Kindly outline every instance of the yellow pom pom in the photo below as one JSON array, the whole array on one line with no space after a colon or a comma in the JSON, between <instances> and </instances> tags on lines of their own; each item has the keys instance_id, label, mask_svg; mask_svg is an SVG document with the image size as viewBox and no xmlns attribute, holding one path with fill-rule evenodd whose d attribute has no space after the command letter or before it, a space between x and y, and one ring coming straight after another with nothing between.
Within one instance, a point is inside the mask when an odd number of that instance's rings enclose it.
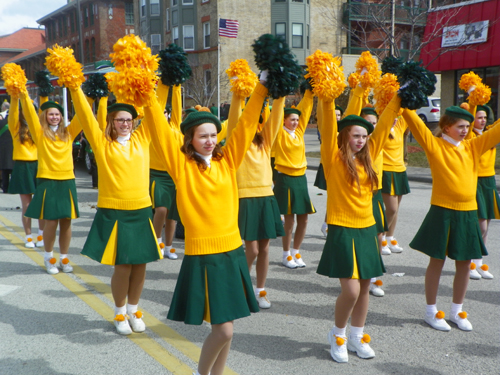
<instances>
[{"instance_id":1,"label":"yellow pom pom","mask_svg":"<svg viewBox=\"0 0 500 375\"><path fill-rule=\"evenodd\" d=\"M263 290L259 292L259 297L265 297L267 294L268 293L264 290Z\"/></svg>"},{"instance_id":2,"label":"yellow pom pom","mask_svg":"<svg viewBox=\"0 0 500 375\"><path fill-rule=\"evenodd\" d=\"M42 235L38 235L40 236L37 236L37 241L42 241L43 240L43 236Z\"/></svg>"},{"instance_id":3,"label":"yellow pom pom","mask_svg":"<svg viewBox=\"0 0 500 375\"><path fill-rule=\"evenodd\" d=\"M460 104L460 108L464 109L468 111L469 111L470 107L468 103L466 102L464 102Z\"/></svg>"},{"instance_id":4,"label":"yellow pom pom","mask_svg":"<svg viewBox=\"0 0 500 375\"><path fill-rule=\"evenodd\" d=\"M2 78L4 82L4 85L9 95L14 98L18 98L21 93L27 93L26 85L27 81L24 71L20 66L14 63L7 63L1 68Z\"/></svg>"},{"instance_id":5,"label":"yellow pom pom","mask_svg":"<svg viewBox=\"0 0 500 375\"><path fill-rule=\"evenodd\" d=\"M34 240L31 238L27 238L27 242L31 242Z\"/></svg>"},{"instance_id":6,"label":"yellow pom pom","mask_svg":"<svg viewBox=\"0 0 500 375\"><path fill-rule=\"evenodd\" d=\"M363 344L366 343L366 344L370 343L371 339L371 338L368 334L364 334L361 339L361 343Z\"/></svg>"},{"instance_id":7,"label":"yellow pom pom","mask_svg":"<svg viewBox=\"0 0 500 375\"><path fill-rule=\"evenodd\" d=\"M247 61L244 59L239 59L230 63L230 67L226 71L230 81L231 85L231 91L237 95L241 97L249 97L253 91L255 87L258 82L258 77L250 68Z\"/></svg>"},{"instance_id":8,"label":"yellow pom pom","mask_svg":"<svg viewBox=\"0 0 500 375\"><path fill-rule=\"evenodd\" d=\"M313 93L321 99L333 100L339 96L344 90L346 86L345 79L342 66L340 65L341 61L339 57L334 57L329 53L325 53L318 49L315 53L306 58L307 70L308 72L305 76L305 78L312 78Z\"/></svg>"},{"instance_id":9,"label":"yellow pom pom","mask_svg":"<svg viewBox=\"0 0 500 375\"><path fill-rule=\"evenodd\" d=\"M54 265L55 263L56 265L56 259L54 258L52 258L49 260L50 264Z\"/></svg>"},{"instance_id":10,"label":"yellow pom pom","mask_svg":"<svg viewBox=\"0 0 500 375\"><path fill-rule=\"evenodd\" d=\"M336 343L339 347L340 346L344 345L345 341L345 339L341 337L338 337L337 335L336 339Z\"/></svg>"},{"instance_id":11,"label":"yellow pom pom","mask_svg":"<svg viewBox=\"0 0 500 375\"><path fill-rule=\"evenodd\" d=\"M198 106L197 104L194 108L198 111L202 108L202 106L198 104Z\"/></svg>"},{"instance_id":12,"label":"yellow pom pom","mask_svg":"<svg viewBox=\"0 0 500 375\"><path fill-rule=\"evenodd\" d=\"M375 110L380 116L384 110L389 103L396 94L400 87L395 74L387 73L382 76L377 85L373 89L375 105Z\"/></svg>"},{"instance_id":13,"label":"yellow pom pom","mask_svg":"<svg viewBox=\"0 0 500 375\"><path fill-rule=\"evenodd\" d=\"M138 311L133 314L137 317L135 318L139 318L138 319L142 318L143 314L141 311Z\"/></svg>"},{"instance_id":14,"label":"yellow pom pom","mask_svg":"<svg viewBox=\"0 0 500 375\"><path fill-rule=\"evenodd\" d=\"M382 246L384 246L384 247L388 245L388 242L385 240L382 241Z\"/></svg>"},{"instance_id":15,"label":"yellow pom pom","mask_svg":"<svg viewBox=\"0 0 500 375\"><path fill-rule=\"evenodd\" d=\"M136 109L139 107L150 106L155 96L155 91L156 83L158 78L155 73L138 67L126 68L122 67L121 71L111 76L105 75L109 85L118 102L134 105Z\"/></svg>"},{"instance_id":16,"label":"yellow pom pom","mask_svg":"<svg viewBox=\"0 0 500 375\"><path fill-rule=\"evenodd\" d=\"M165 245L162 241L159 245L160 249L166 248L165 247Z\"/></svg>"},{"instance_id":17,"label":"yellow pom pom","mask_svg":"<svg viewBox=\"0 0 500 375\"><path fill-rule=\"evenodd\" d=\"M462 75L459 82L459 88L467 92L473 87L478 85L478 84L482 82L481 78L475 73L473 72L469 72L469 73Z\"/></svg>"},{"instance_id":18,"label":"yellow pom pom","mask_svg":"<svg viewBox=\"0 0 500 375\"><path fill-rule=\"evenodd\" d=\"M359 73L355 72L349 75L348 80L349 87L353 89L358 86L360 79Z\"/></svg>"},{"instance_id":19,"label":"yellow pom pom","mask_svg":"<svg viewBox=\"0 0 500 375\"><path fill-rule=\"evenodd\" d=\"M490 101L491 93L491 89L486 85L480 82L470 94L468 98L470 105L478 106L479 105L483 105L489 102Z\"/></svg>"},{"instance_id":20,"label":"yellow pom pom","mask_svg":"<svg viewBox=\"0 0 500 375\"><path fill-rule=\"evenodd\" d=\"M297 253L296 255L295 253L295 258L298 259L302 258L301 257L301 254Z\"/></svg>"},{"instance_id":21,"label":"yellow pom pom","mask_svg":"<svg viewBox=\"0 0 500 375\"><path fill-rule=\"evenodd\" d=\"M170 251L170 253L175 253L176 250L173 248L171 248Z\"/></svg>"},{"instance_id":22,"label":"yellow pom pom","mask_svg":"<svg viewBox=\"0 0 500 375\"><path fill-rule=\"evenodd\" d=\"M157 71L159 66L158 62L160 59L155 55L151 55L151 49L137 36L133 34L129 34L119 39L113 46L114 53L110 53L111 60L114 64L116 70L121 71L122 69L136 67L153 72Z\"/></svg>"},{"instance_id":23,"label":"yellow pom pom","mask_svg":"<svg viewBox=\"0 0 500 375\"><path fill-rule=\"evenodd\" d=\"M487 271L489 270L489 266L485 264L484 264L480 267L483 271Z\"/></svg>"},{"instance_id":24,"label":"yellow pom pom","mask_svg":"<svg viewBox=\"0 0 500 375\"><path fill-rule=\"evenodd\" d=\"M473 262L471 262L470 267L471 270L475 270L476 268L476 264Z\"/></svg>"},{"instance_id":25,"label":"yellow pom pom","mask_svg":"<svg viewBox=\"0 0 500 375\"><path fill-rule=\"evenodd\" d=\"M378 63L369 51L364 51L356 63L356 71L359 75L359 82L364 89L371 88L375 86L379 80L381 75L381 72L378 67Z\"/></svg>"},{"instance_id":26,"label":"yellow pom pom","mask_svg":"<svg viewBox=\"0 0 500 375\"><path fill-rule=\"evenodd\" d=\"M465 319L467 318L467 312L463 311L461 312L459 312L458 315L460 318Z\"/></svg>"},{"instance_id":27,"label":"yellow pom pom","mask_svg":"<svg viewBox=\"0 0 500 375\"><path fill-rule=\"evenodd\" d=\"M82 70L82 65L76 61L72 49L68 47L64 48L56 44L51 48L47 48L48 55L45 64L49 71L54 75L59 77L57 82L60 86L64 86L70 88L78 88L85 80Z\"/></svg>"},{"instance_id":28,"label":"yellow pom pom","mask_svg":"<svg viewBox=\"0 0 500 375\"><path fill-rule=\"evenodd\" d=\"M383 284L384 283L380 280L377 280L373 283L378 286L382 286Z\"/></svg>"},{"instance_id":29,"label":"yellow pom pom","mask_svg":"<svg viewBox=\"0 0 500 375\"><path fill-rule=\"evenodd\" d=\"M66 265L67 264L69 263L69 259L67 258L65 258L61 260L61 263Z\"/></svg>"},{"instance_id":30,"label":"yellow pom pom","mask_svg":"<svg viewBox=\"0 0 500 375\"><path fill-rule=\"evenodd\" d=\"M395 246L396 245L399 243L395 240L391 240L391 244Z\"/></svg>"},{"instance_id":31,"label":"yellow pom pom","mask_svg":"<svg viewBox=\"0 0 500 375\"><path fill-rule=\"evenodd\" d=\"M435 316L438 319L444 319L445 315L446 314L442 311L438 311Z\"/></svg>"},{"instance_id":32,"label":"yellow pom pom","mask_svg":"<svg viewBox=\"0 0 500 375\"><path fill-rule=\"evenodd\" d=\"M115 316L114 320L119 321L123 321L125 320L125 316L123 314L119 314Z\"/></svg>"}]
</instances>

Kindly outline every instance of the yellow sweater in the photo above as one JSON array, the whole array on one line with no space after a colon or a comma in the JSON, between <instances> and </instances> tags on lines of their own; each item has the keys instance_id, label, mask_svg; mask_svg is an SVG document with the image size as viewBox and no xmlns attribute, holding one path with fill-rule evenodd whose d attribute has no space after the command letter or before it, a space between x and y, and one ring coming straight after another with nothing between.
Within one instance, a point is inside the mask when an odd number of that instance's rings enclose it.
<instances>
[{"instance_id":1,"label":"yellow sweater","mask_svg":"<svg viewBox=\"0 0 500 375\"><path fill-rule=\"evenodd\" d=\"M270 163L270 152L279 128L283 123L283 117L284 115L283 108L285 97L274 100L273 105L273 110L269 119L262 129L261 134L264 139L263 147L260 149L252 142L248 150L242 163L236 173L239 198L262 197L273 195L272 184L272 171ZM242 111L238 111L235 119L232 118L233 114L230 109L228 121L227 137L230 138L233 131L239 119L239 115ZM233 95L231 106L239 107L244 98Z\"/></svg>"},{"instance_id":2,"label":"yellow sweater","mask_svg":"<svg viewBox=\"0 0 500 375\"><path fill-rule=\"evenodd\" d=\"M57 180L66 180L75 178L73 170L72 145L74 139L80 132L82 128L79 122L75 116L67 128L69 135L68 140L62 141L56 134L56 140L52 141L44 136L42 127L35 109L28 95L29 94L21 94L21 103L24 115L28 124L30 132L38 150L38 165L37 178L41 178Z\"/></svg>"},{"instance_id":3,"label":"yellow sweater","mask_svg":"<svg viewBox=\"0 0 500 375\"><path fill-rule=\"evenodd\" d=\"M144 121L132 134L125 147L116 141L109 142L105 136L93 114L92 109L86 101L82 89L70 89L77 117L83 125L85 134L92 147L98 167L99 180L98 207L102 208L124 210L135 210L151 206L151 202L149 194L149 149L150 137L147 125Z\"/></svg>"},{"instance_id":4,"label":"yellow sweater","mask_svg":"<svg viewBox=\"0 0 500 375\"><path fill-rule=\"evenodd\" d=\"M478 177L490 177L496 174L495 168L496 154L496 147L493 147L485 152L481 157L479 163ZM471 133L473 138L481 136L473 131Z\"/></svg>"},{"instance_id":5,"label":"yellow sweater","mask_svg":"<svg viewBox=\"0 0 500 375\"><path fill-rule=\"evenodd\" d=\"M313 105L313 95L310 90L306 90L303 98L296 108L301 111L301 115L299 119L299 124L295 131L295 139L284 129L280 127L275 143L275 169L280 172L292 176L300 176L304 175L307 168L307 162L305 154L305 148L304 135L311 113Z\"/></svg>"},{"instance_id":6,"label":"yellow sweater","mask_svg":"<svg viewBox=\"0 0 500 375\"><path fill-rule=\"evenodd\" d=\"M166 171L165 165L161 162L162 158L158 155L158 151L155 149L153 142L150 145L150 169L162 171ZM169 87L160 82L159 80L158 85L156 92L158 102L161 108L165 108L168 96L169 91ZM176 96L175 88L172 92L173 100ZM176 86L178 87L177 91L179 91L179 98L180 96L180 86ZM172 109L174 110L176 104L173 104ZM167 126L171 126L168 123Z\"/></svg>"},{"instance_id":7,"label":"yellow sweater","mask_svg":"<svg viewBox=\"0 0 500 375\"><path fill-rule=\"evenodd\" d=\"M166 121L162 109L155 100L152 106L145 108L145 118L151 126L152 138L155 146L162 151L163 161L177 188L177 204L180 216L185 227L185 255L192 255L216 254L233 250L242 245L238 224L238 191L236 179L236 171L240 165L255 134L258 118L267 90L264 86L258 83L237 126L223 148L224 156L220 161L211 160L211 166L202 172L196 163L188 158L182 153L170 127L166 125Z\"/></svg>"},{"instance_id":8,"label":"yellow sweater","mask_svg":"<svg viewBox=\"0 0 500 375\"><path fill-rule=\"evenodd\" d=\"M337 124L333 101L323 101L322 106L322 145L321 152L328 192L327 197L327 224L356 228L366 228L375 224L372 208L372 199L373 193L370 182L363 166L358 162L357 167L360 186L360 192L356 183L349 184L347 176L347 169L341 157L337 141ZM368 140L372 159L380 153L388 137L392 125L400 107L400 98L395 95L380 117L379 124L371 135Z\"/></svg>"},{"instance_id":9,"label":"yellow sweater","mask_svg":"<svg viewBox=\"0 0 500 375\"><path fill-rule=\"evenodd\" d=\"M408 124L413 135L417 141L424 149L430 165L433 182L431 204L458 211L468 211L477 209L476 195L479 160L484 153L500 142L500 126L495 127L481 136L462 141L458 147L441 138L435 137L414 111L404 110L403 116Z\"/></svg>"},{"instance_id":10,"label":"yellow sweater","mask_svg":"<svg viewBox=\"0 0 500 375\"><path fill-rule=\"evenodd\" d=\"M19 100L13 97L11 101L11 106L9 110L8 123L9 130L11 133L13 141L13 160L26 161L37 161L37 148L35 143L28 140L21 144L20 138L18 133L20 128L19 115Z\"/></svg>"},{"instance_id":11,"label":"yellow sweater","mask_svg":"<svg viewBox=\"0 0 500 375\"><path fill-rule=\"evenodd\" d=\"M391 132L394 138L388 138L388 139L384 146L383 153L383 170L390 172L402 172L406 171L406 167L404 161L404 134L408 126L402 117L399 117L394 127Z\"/></svg>"}]
</instances>

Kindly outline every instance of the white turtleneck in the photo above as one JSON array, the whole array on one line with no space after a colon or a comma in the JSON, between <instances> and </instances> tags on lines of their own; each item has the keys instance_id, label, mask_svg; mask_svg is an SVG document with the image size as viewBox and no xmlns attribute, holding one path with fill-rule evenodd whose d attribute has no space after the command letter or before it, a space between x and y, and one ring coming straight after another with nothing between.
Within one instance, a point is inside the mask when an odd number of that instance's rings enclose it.
<instances>
[{"instance_id":1,"label":"white turtleneck","mask_svg":"<svg viewBox=\"0 0 500 375\"><path fill-rule=\"evenodd\" d=\"M212 154L206 156L201 154L197 152L195 152L195 154L202 158L205 162L208 167L211 167L211 164Z\"/></svg>"},{"instance_id":2,"label":"white turtleneck","mask_svg":"<svg viewBox=\"0 0 500 375\"><path fill-rule=\"evenodd\" d=\"M54 132L57 132L59 125L49 125L50 129Z\"/></svg>"},{"instance_id":3,"label":"white turtleneck","mask_svg":"<svg viewBox=\"0 0 500 375\"><path fill-rule=\"evenodd\" d=\"M442 136L443 139L448 142L458 147L461 143L461 141L457 141L449 136L443 133Z\"/></svg>"},{"instance_id":4,"label":"white turtleneck","mask_svg":"<svg viewBox=\"0 0 500 375\"><path fill-rule=\"evenodd\" d=\"M292 137L293 138L295 139L296 138L295 131L296 130L291 130L289 129L285 126L283 126L283 129L289 133Z\"/></svg>"},{"instance_id":5,"label":"white turtleneck","mask_svg":"<svg viewBox=\"0 0 500 375\"><path fill-rule=\"evenodd\" d=\"M129 142L131 135L131 133L130 133L126 136L118 136L116 140L119 143L124 146L126 146L128 140Z\"/></svg>"}]
</instances>

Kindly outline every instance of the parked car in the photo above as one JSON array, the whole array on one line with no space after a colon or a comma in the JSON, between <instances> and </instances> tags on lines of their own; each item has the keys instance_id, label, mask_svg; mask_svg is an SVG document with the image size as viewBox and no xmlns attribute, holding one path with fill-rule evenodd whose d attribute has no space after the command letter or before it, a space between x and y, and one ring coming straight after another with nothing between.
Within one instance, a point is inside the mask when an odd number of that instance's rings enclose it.
<instances>
[{"instance_id":1,"label":"parked car","mask_svg":"<svg viewBox=\"0 0 500 375\"><path fill-rule=\"evenodd\" d=\"M436 97L428 97L427 105L420 108L416 112L419 116L426 124L439 122L441 116L440 109L440 98Z\"/></svg>"}]
</instances>

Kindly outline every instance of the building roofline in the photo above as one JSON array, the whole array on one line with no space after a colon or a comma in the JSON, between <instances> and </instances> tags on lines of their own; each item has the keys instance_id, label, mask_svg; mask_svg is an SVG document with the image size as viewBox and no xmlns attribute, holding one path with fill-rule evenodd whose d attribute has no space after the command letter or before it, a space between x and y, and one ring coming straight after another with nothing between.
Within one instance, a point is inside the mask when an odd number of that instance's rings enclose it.
<instances>
[{"instance_id":1,"label":"building roofline","mask_svg":"<svg viewBox=\"0 0 500 375\"><path fill-rule=\"evenodd\" d=\"M37 20L36 21L37 23L42 24L42 22L46 21L56 15L72 8L76 8L78 2L76 1L72 2L70 2L63 6L59 8ZM83 3L87 1L88 0L81 0L81 3Z\"/></svg>"},{"instance_id":2,"label":"building roofline","mask_svg":"<svg viewBox=\"0 0 500 375\"><path fill-rule=\"evenodd\" d=\"M464 2L448 5L446 5L429 9L429 12L433 12L445 10L454 8L461 7L474 4L483 2L490 1L491 0L469 0Z\"/></svg>"}]
</instances>

